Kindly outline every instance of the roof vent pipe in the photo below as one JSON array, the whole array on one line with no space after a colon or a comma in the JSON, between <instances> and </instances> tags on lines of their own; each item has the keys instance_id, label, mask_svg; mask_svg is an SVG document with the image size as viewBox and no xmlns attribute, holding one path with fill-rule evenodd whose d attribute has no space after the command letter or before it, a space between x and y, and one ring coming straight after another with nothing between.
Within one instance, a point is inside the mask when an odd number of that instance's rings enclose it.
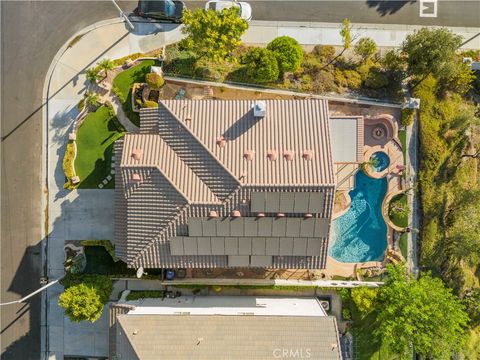
<instances>
[{"instance_id":1,"label":"roof vent pipe","mask_svg":"<svg viewBox=\"0 0 480 360\"><path fill-rule=\"evenodd\" d=\"M285 150L283 154L284 158L288 161L293 161L294 157L294 151L292 150Z\"/></svg>"},{"instance_id":2,"label":"roof vent pipe","mask_svg":"<svg viewBox=\"0 0 480 360\"><path fill-rule=\"evenodd\" d=\"M303 154L302 155L303 159L309 161L313 159L313 150L303 150Z\"/></svg>"},{"instance_id":3,"label":"roof vent pipe","mask_svg":"<svg viewBox=\"0 0 480 360\"><path fill-rule=\"evenodd\" d=\"M261 212L259 213L257 213L257 217L261 218L265 217L265 213Z\"/></svg>"},{"instance_id":4,"label":"roof vent pipe","mask_svg":"<svg viewBox=\"0 0 480 360\"><path fill-rule=\"evenodd\" d=\"M131 157L135 160L140 160L143 154L143 150L141 149L134 149L131 154Z\"/></svg>"},{"instance_id":5,"label":"roof vent pipe","mask_svg":"<svg viewBox=\"0 0 480 360\"><path fill-rule=\"evenodd\" d=\"M305 213L304 216L304 218L311 218L314 216L310 213Z\"/></svg>"},{"instance_id":6,"label":"roof vent pipe","mask_svg":"<svg viewBox=\"0 0 480 360\"><path fill-rule=\"evenodd\" d=\"M140 174L136 173L133 173L132 176L132 180L136 182L137 182L141 181L141 177Z\"/></svg>"},{"instance_id":7,"label":"roof vent pipe","mask_svg":"<svg viewBox=\"0 0 480 360\"><path fill-rule=\"evenodd\" d=\"M235 218L241 217L241 214L239 210L234 210L233 212L232 210L231 216Z\"/></svg>"},{"instance_id":8,"label":"roof vent pipe","mask_svg":"<svg viewBox=\"0 0 480 360\"><path fill-rule=\"evenodd\" d=\"M248 161L252 161L255 153L253 150L246 150L244 153L244 159Z\"/></svg>"},{"instance_id":9,"label":"roof vent pipe","mask_svg":"<svg viewBox=\"0 0 480 360\"><path fill-rule=\"evenodd\" d=\"M264 101L256 101L253 108L254 113L254 117L265 117L266 115L266 102Z\"/></svg>"},{"instance_id":10,"label":"roof vent pipe","mask_svg":"<svg viewBox=\"0 0 480 360\"><path fill-rule=\"evenodd\" d=\"M277 213L277 217L276 215L277 218L281 218L285 217L285 214L283 213Z\"/></svg>"},{"instance_id":11,"label":"roof vent pipe","mask_svg":"<svg viewBox=\"0 0 480 360\"><path fill-rule=\"evenodd\" d=\"M226 139L222 136L222 137L217 138L216 142L217 146L221 148L225 147L226 143L227 143Z\"/></svg>"},{"instance_id":12,"label":"roof vent pipe","mask_svg":"<svg viewBox=\"0 0 480 360\"><path fill-rule=\"evenodd\" d=\"M211 218L218 218L218 214L217 211L212 211L214 210L210 211L209 212L208 217Z\"/></svg>"},{"instance_id":13,"label":"roof vent pipe","mask_svg":"<svg viewBox=\"0 0 480 360\"><path fill-rule=\"evenodd\" d=\"M267 150L267 158L271 161L275 161L277 158L277 151L272 149L268 149L270 150Z\"/></svg>"}]
</instances>

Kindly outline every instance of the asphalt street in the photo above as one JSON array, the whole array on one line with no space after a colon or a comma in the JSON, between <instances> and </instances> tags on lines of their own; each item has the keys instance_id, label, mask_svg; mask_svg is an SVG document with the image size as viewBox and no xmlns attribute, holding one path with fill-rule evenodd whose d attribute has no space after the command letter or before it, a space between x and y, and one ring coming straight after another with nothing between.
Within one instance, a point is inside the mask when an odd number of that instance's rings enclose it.
<instances>
[{"instance_id":1,"label":"asphalt street","mask_svg":"<svg viewBox=\"0 0 480 360\"><path fill-rule=\"evenodd\" d=\"M41 260L41 215L44 210L41 205L42 194L47 190L43 187L41 155L42 151L42 90L48 68L58 49L77 31L97 21L114 17L118 15L110 1L1 1L1 137L0 156L1 244L1 303L18 299L39 287L39 279L43 272ZM292 1L251 1L254 20L338 22L347 17L353 22L459 26L480 26L480 1L462 1L438 2L437 17L419 17L419 2L371 1ZM0 335L2 359L38 359L40 350L40 296L26 304L1 307ZM136 5L136 1L118 2L124 11L131 11ZM189 7L203 7L204 1L186 2Z\"/></svg>"}]
</instances>

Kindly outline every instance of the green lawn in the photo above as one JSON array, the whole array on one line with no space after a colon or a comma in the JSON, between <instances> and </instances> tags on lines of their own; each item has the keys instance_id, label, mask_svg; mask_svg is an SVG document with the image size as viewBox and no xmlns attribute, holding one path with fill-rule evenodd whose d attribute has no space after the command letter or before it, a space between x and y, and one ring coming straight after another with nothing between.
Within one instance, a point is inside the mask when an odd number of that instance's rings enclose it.
<instances>
[{"instance_id":1,"label":"green lawn","mask_svg":"<svg viewBox=\"0 0 480 360\"><path fill-rule=\"evenodd\" d=\"M107 107L103 106L93 113L90 113L79 128L76 141L77 147L77 156L75 160L75 170L81 181L78 188L98 188L98 184L110 174L111 168L111 158L113 154L114 141L123 136L125 130L116 117L112 115ZM107 188L114 188L114 178L104 187Z\"/></svg>"},{"instance_id":2,"label":"green lawn","mask_svg":"<svg viewBox=\"0 0 480 360\"><path fill-rule=\"evenodd\" d=\"M401 213L396 213L392 211L392 207L396 205L404 207L408 207L407 200L407 195L405 194L399 194L394 196L390 202L389 207L389 216L392 222L396 225L404 228L408 226L408 211L403 212Z\"/></svg>"},{"instance_id":3,"label":"green lawn","mask_svg":"<svg viewBox=\"0 0 480 360\"><path fill-rule=\"evenodd\" d=\"M122 103L122 107L126 115L136 126L140 126L140 121L139 114L132 110L131 99L131 89L134 83L141 83L145 81L145 77L150 71L150 66L155 65L156 61L154 60L145 60L139 64L118 74L113 81L113 88Z\"/></svg>"},{"instance_id":4,"label":"green lawn","mask_svg":"<svg viewBox=\"0 0 480 360\"><path fill-rule=\"evenodd\" d=\"M407 152L406 143L406 130L399 130L398 132L398 136L401 143L404 160L404 165L406 162L406 150Z\"/></svg>"},{"instance_id":5,"label":"green lawn","mask_svg":"<svg viewBox=\"0 0 480 360\"><path fill-rule=\"evenodd\" d=\"M408 246L407 241L408 243L408 238L407 233L402 233L401 237L400 235L399 246L401 253L405 259L407 259L408 253Z\"/></svg>"}]
</instances>

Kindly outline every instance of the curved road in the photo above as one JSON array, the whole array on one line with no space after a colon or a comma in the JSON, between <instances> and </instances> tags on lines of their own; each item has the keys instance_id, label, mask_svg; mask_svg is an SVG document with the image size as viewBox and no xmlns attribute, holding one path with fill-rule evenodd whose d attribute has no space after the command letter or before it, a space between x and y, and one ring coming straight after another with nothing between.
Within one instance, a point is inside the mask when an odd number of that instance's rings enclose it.
<instances>
[{"instance_id":1,"label":"curved road","mask_svg":"<svg viewBox=\"0 0 480 360\"><path fill-rule=\"evenodd\" d=\"M39 287L39 278L44 272L41 262L41 225L43 183L41 158L42 150L42 91L46 73L53 57L61 46L77 31L97 21L118 16L110 1L51 1L1 1L1 145L0 149L1 163L1 198L1 302L11 301L20 298ZM458 26L479 26L480 1L461 1L439 2L438 18L422 18L418 17L419 3L414 1L281 1L251 1L255 20L284 20L338 22L347 16L354 22L412 24ZM2 359L38 359L40 351L40 297L35 297L27 304L1 308L1 327L0 334ZM120 2L119 6L128 11L136 7L136 1ZM203 1L186 2L189 7L203 6Z\"/></svg>"}]
</instances>

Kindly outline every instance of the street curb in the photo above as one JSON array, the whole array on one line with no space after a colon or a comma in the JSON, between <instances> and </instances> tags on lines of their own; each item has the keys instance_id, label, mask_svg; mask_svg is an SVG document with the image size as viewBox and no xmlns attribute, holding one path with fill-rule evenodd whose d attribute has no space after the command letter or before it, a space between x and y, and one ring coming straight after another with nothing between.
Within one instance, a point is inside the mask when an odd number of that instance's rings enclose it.
<instances>
[{"instance_id":1,"label":"street curb","mask_svg":"<svg viewBox=\"0 0 480 360\"><path fill-rule=\"evenodd\" d=\"M48 265L47 246L49 230L48 224L49 212L49 204L48 199L49 195L48 180L48 149L49 145L48 140L48 105L49 91L52 75L63 55L69 48L70 43L78 36L87 34L92 31L102 27L124 22L122 19L115 18L97 22L78 31L73 35L62 45L53 58L46 73L42 93L42 138L43 144L42 148L43 152L42 157L42 173L43 185L42 183L43 195L41 201L41 245L42 249L41 254L42 266L44 270L44 276L48 276ZM48 315L47 292L42 292L41 305L40 330L41 342L40 346L41 350L41 359L48 359L49 355L48 342L48 323L47 325Z\"/></svg>"}]
</instances>

